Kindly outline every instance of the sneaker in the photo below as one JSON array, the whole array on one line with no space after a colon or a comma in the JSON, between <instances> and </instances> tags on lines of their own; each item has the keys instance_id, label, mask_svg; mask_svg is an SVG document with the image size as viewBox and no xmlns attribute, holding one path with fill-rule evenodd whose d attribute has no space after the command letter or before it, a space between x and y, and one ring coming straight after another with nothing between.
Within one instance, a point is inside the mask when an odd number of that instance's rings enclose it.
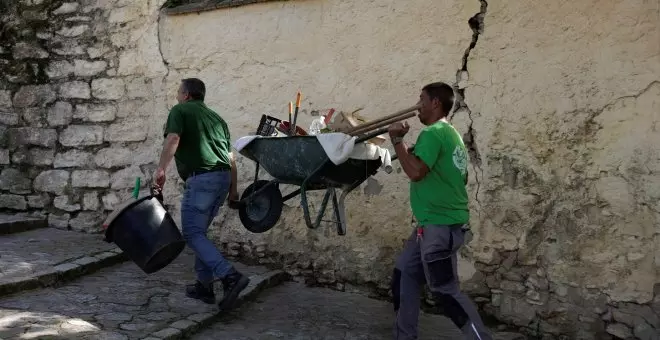
<instances>
[{"instance_id":1,"label":"sneaker","mask_svg":"<svg viewBox=\"0 0 660 340\"><path fill-rule=\"evenodd\" d=\"M215 296L212 283L209 287L205 287L201 282L197 281L194 284L186 286L186 295L187 297L200 300L205 303L210 304L215 303Z\"/></svg>"},{"instance_id":2,"label":"sneaker","mask_svg":"<svg viewBox=\"0 0 660 340\"><path fill-rule=\"evenodd\" d=\"M223 298L218 305L221 311L227 311L232 309L241 291L242 291L246 288L250 281L248 277L240 273L235 270L231 270L233 271L223 279L222 279L224 294Z\"/></svg>"}]
</instances>

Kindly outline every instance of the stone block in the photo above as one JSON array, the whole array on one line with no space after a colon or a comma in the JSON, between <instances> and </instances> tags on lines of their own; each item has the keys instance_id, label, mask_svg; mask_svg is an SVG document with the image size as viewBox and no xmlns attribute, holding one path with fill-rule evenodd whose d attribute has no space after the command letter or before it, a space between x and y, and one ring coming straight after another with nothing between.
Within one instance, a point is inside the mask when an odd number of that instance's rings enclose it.
<instances>
[{"instance_id":1,"label":"stone block","mask_svg":"<svg viewBox=\"0 0 660 340\"><path fill-rule=\"evenodd\" d=\"M29 207L34 208L44 208L50 204L51 202L50 196L46 194L42 194L40 195L35 195L27 196L27 203Z\"/></svg>"},{"instance_id":2,"label":"stone block","mask_svg":"<svg viewBox=\"0 0 660 340\"><path fill-rule=\"evenodd\" d=\"M110 13L108 18L108 22L113 23L124 23L136 20L140 18L141 14L140 9L131 6L122 7L113 9Z\"/></svg>"},{"instance_id":3,"label":"stone block","mask_svg":"<svg viewBox=\"0 0 660 340\"><path fill-rule=\"evenodd\" d=\"M11 109L12 107L11 92L6 90L0 90L0 110L5 109Z\"/></svg>"},{"instance_id":4,"label":"stone block","mask_svg":"<svg viewBox=\"0 0 660 340\"><path fill-rule=\"evenodd\" d=\"M114 192L110 192L102 197L102 201L104 209L107 210L114 210L119 204L121 200L120 199L118 195Z\"/></svg>"},{"instance_id":5,"label":"stone block","mask_svg":"<svg viewBox=\"0 0 660 340\"><path fill-rule=\"evenodd\" d=\"M131 142L144 141L147 137L147 129L146 129L143 121L132 119L127 119L112 124L106 128L104 139L107 141L112 142Z\"/></svg>"},{"instance_id":6,"label":"stone block","mask_svg":"<svg viewBox=\"0 0 660 340\"><path fill-rule=\"evenodd\" d=\"M57 140L57 132L53 129L45 129L39 128L25 127L23 128L13 128L9 129L9 141L10 149L13 150L21 146L31 145L54 148Z\"/></svg>"},{"instance_id":7,"label":"stone block","mask_svg":"<svg viewBox=\"0 0 660 340\"><path fill-rule=\"evenodd\" d=\"M107 67L107 62L103 61L94 61L78 60L74 60L74 74L77 76L86 77L95 76L99 74L104 71Z\"/></svg>"},{"instance_id":8,"label":"stone block","mask_svg":"<svg viewBox=\"0 0 660 340\"><path fill-rule=\"evenodd\" d=\"M49 126L61 126L70 124L73 116L73 108L70 103L66 102L59 101L49 108L47 119Z\"/></svg>"},{"instance_id":9,"label":"stone block","mask_svg":"<svg viewBox=\"0 0 660 340\"><path fill-rule=\"evenodd\" d=\"M72 186L75 187L98 188L106 188L109 186L110 178L107 172L103 171L95 170L77 170L72 172Z\"/></svg>"},{"instance_id":10,"label":"stone block","mask_svg":"<svg viewBox=\"0 0 660 340\"><path fill-rule=\"evenodd\" d=\"M54 228L67 230L69 225L70 218L70 214L66 213L52 213L48 215L48 224L50 227L54 227Z\"/></svg>"},{"instance_id":11,"label":"stone block","mask_svg":"<svg viewBox=\"0 0 660 340\"><path fill-rule=\"evenodd\" d=\"M140 98L146 98L152 96L151 85L145 78L136 78L126 83L127 95L128 97L133 99Z\"/></svg>"},{"instance_id":12,"label":"stone block","mask_svg":"<svg viewBox=\"0 0 660 340\"><path fill-rule=\"evenodd\" d=\"M136 177L141 177L143 182L148 181L148 176L141 171L139 167L134 166L127 168L123 169L116 172L112 175L110 180L112 189L121 189L134 188Z\"/></svg>"},{"instance_id":13,"label":"stone block","mask_svg":"<svg viewBox=\"0 0 660 340\"><path fill-rule=\"evenodd\" d=\"M91 153L80 150L69 150L69 151L55 155L54 166L56 168L81 167L86 167L91 165L93 157Z\"/></svg>"},{"instance_id":14,"label":"stone block","mask_svg":"<svg viewBox=\"0 0 660 340\"><path fill-rule=\"evenodd\" d=\"M66 2L68 3L64 3L52 12L52 14L57 15L68 14L76 12L79 6L79 4L75 2Z\"/></svg>"},{"instance_id":15,"label":"stone block","mask_svg":"<svg viewBox=\"0 0 660 340\"><path fill-rule=\"evenodd\" d=\"M70 198L67 196L56 196L53 201L53 205L55 208L69 212L73 212L81 210L81 208L80 204L74 203L70 203Z\"/></svg>"},{"instance_id":16,"label":"stone block","mask_svg":"<svg viewBox=\"0 0 660 340\"><path fill-rule=\"evenodd\" d=\"M92 233L98 233L102 231L102 224L104 219L104 215L96 212L80 212L77 217L73 218L68 222L72 230Z\"/></svg>"},{"instance_id":17,"label":"stone block","mask_svg":"<svg viewBox=\"0 0 660 340\"><path fill-rule=\"evenodd\" d=\"M8 137L8 127L4 126L5 125L0 125L0 147L7 147L8 145L9 138Z\"/></svg>"},{"instance_id":18,"label":"stone block","mask_svg":"<svg viewBox=\"0 0 660 340\"><path fill-rule=\"evenodd\" d=\"M26 59L44 59L49 57L49 53L37 44L33 43L22 42L18 42L13 46L12 51L13 56L15 60Z\"/></svg>"},{"instance_id":19,"label":"stone block","mask_svg":"<svg viewBox=\"0 0 660 340\"><path fill-rule=\"evenodd\" d=\"M102 78L100 79L94 79L91 85L92 89L92 93L95 98L104 99L118 99L122 98L125 93L125 85L123 80L118 78Z\"/></svg>"},{"instance_id":20,"label":"stone block","mask_svg":"<svg viewBox=\"0 0 660 340\"><path fill-rule=\"evenodd\" d=\"M63 146L74 147L98 145L103 143L103 135L104 129L100 126L76 125L71 125L61 132L59 140Z\"/></svg>"},{"instance_id":21,"label":"stone block","mask_svg":"<svg viewBox=\"0 0 660 340\"><path fill-rule=\"evenodd\" d=\"M132 151L128 149L124 148L114 147L99 150L94 159L97 166L105 168L112 168L126 166L132 164L133 159L134 155Z\"/></svg>"},{"instance_id":22,"label":"stone block","mask_svg":"<svg viewBox=\"0 0 660 340\"><path fill-rule=\"evenodd\" d=\"M51 79L56 79L65 78L73 73L74 68L72 64L68 61L64 60L54 60L50 62L45 71L47 76Z\"/></svg>"},{"instance_id":23,"label":"stone block","mask_svg":"<svg viewBox=\"0 0 660 340\"><path fill-rule=\"evenodd\" d=\"M111 121L115 119L117 110L115 105L109 104L77 104L73 118L84 120L82 121L100 122Z\"/></svg>"},{"instance_id":24,"label":"stone block","mask_svg":"<svg viewBox=\"0 0 660 340\"><path fill-rule=\"evenodd\" d=\"M13 105L17 108L21 108L37 106L44 106L55 101L56 99L56 93L50 85L27 85L22 87L14 94Z\"/></svg>"},{"instance_id":25,"label":"stone block","mask_svg":"<svg viewBox=\"0 0 660 340\"><path fill-rule=\"evenodd\" d=\"M16 194L26 194L31 193L32 189L32 181L27 177L19 170L12 168L5 168L0 174L0 189Z\"/></svg>"},{"instance_id":26,"label":"stone block","mask_svg":"<svg viewBox=\"0 0 660 340\"><path fill-rule=\"evenodd\" d=\"M96 192L88 192L84 194L83 199L83 209L86 210L94 210L92 211L98 210L100 206L99 201L98 193Z\"/></svg>"},{"instance_id":27,"label":"stone block","mask_svg":"<svg viewBox=\"0 0 660 340\"><path fill-rule=\"evenodd\" d=\"M25 200L24 196L11 194L0 194L0 208L3 208L15 210L23 210L27 209L27 204Z\"/></svg>"},{"instance_id":28,"label":"stone block","mask_svg":"<svg viewBox=\"0 0 660 340\"><path fill-rule=\"evenodd\" d=\"M609 324L606 329L607 333L615 336L621 339L627 339L633 336L631 329L627 326L623 324L619 323L615 323L613 324Z\"/></svg>"},{"instance_id":29,"label":"stone block","mask_svg":"<svg viewBox=\"0 0 660 340\"><path fill-rule=\"evenodd\" d=\"M19 121L19 115L13 112L4 112L0 111L0 124L2 124L11 126L18 125Z\"/></svg>"},{"instance_id":30,"label":"stone block","mask_svg":"<svg viewBox=\"0 0 660 340\"><path fill-rule=\"evenodd\" d=\"M12 162L16 164L26 164L40 166L49 166L53 164L55 152L53 149L41 149L33 148L35 149L23 150L15 152L12 156Z\"/></svg>"},{"instance_id":31,"label":"stone block","mask_svg":"<svg viewBox=\"0 0 660 340\"><path fill-rule=\"evenodd\" d=\"M46 118L46 109L41 107L34 107L32 108L27 108L23 109L21 114L24 121L26 122L28 126L33 127L47 127Z\"/></svg>"},{"instance_id":32,"label":"stone block","mask_svg":"<svg viewBox=\"0 0 660 340\"><path fill-rule=\"evenodd\" d=\"M85 24L80 25L68 26L63 27L59 30L56 33L61 36L70 38L73 37L77 37L83 34L87 31L89 30L89 26Z\"/></svg>"},{"instance_id":33,"label":"stone block","mask_svg":"<svg viewBox=\"0 0 660 340\"><path fill-rule=\"evenodd\" d=\"M77 41L73 40L66 40L58 42L58 47L50 49L51 51L59 55L66 56L81 55L85 53L84 47L80 45Z\"/></svg>"},{"instance_id":34,"label":"stone block","mask_svg":"<svg viewBox=\"0 0 660 340\"><path fill-rule=\"evenodd\" d=\"M90 89L89 85L85 82L79 81L73 81L67 83L61 84L59 88L59 95L63 98L88 99L90 98Z\"/></svg>"},{"instance_id":35,"label":"stone block","mask_svg":"<svg viewBox=\"0 0 660 340\"><path fill-rule=\"evenodd\" d=\"M60 195L64 194L65 190L68 185L70 174L67 170L48 170L39 174L35 179L33 183L33 187L35 191L52 193Z\"/></svg>"},{"instance_id":36,"label":"stone block","mask_svg":"<svg viewBox=\"0 0 660 340\"><path fill-rule=\"evenodd\" d=\"M0 165L5 165L10 164L10 157L9 150L5 149L0 149Z\"/></svg>"}]
</instances>

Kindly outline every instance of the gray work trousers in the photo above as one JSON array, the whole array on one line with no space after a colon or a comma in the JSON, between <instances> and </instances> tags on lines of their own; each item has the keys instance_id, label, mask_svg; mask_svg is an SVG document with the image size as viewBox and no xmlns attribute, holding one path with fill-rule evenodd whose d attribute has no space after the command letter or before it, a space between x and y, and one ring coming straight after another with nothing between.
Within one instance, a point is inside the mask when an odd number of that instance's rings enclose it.
<instances>
[{"instance_id":1,"label":"gray work trousers","mask_svg":"<svg viewBox=\"0 0 660 340\"><path fill-rule=\"evenodd\" d=\"M420 297L422 286L426 281L436 303L441 305L447 315L468 339L492 340L485 326L474 305L467 296L460 292L457 268L457 250L463 245L465 231L461 230L463 225L442 226L430 225L424 227L420 237L415 229L397 260L395 273L400 270L400 277L397 282L393 282L393 289L398 289L399 295L395 304L396 314L394 333L394 340L418 340L418 321L420 309Z\"/></svg>"}]
</instances>

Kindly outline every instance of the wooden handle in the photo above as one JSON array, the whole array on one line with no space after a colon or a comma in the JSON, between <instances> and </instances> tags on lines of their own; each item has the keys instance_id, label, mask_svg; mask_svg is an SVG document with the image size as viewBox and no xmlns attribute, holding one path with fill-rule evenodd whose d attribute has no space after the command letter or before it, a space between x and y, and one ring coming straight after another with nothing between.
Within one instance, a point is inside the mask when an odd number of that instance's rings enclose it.
<instances>
[{"instance_id":1,"label":"wooden handle","mask_svg":"<svg viewBox=\"0 0 660 340\"><path fill-rule=\"evenodd\" d=\"M293 104L294 103L290 102L288 104L288 111L289 115L292 115L293 113Z\"/></svg>"},{"instance_id":2,"label":"wooden handle","mask_svg":"<svg viewBox=\"0 0 660 340\"><path fill-rule=\"evenodd\" d=\"M297 93L296 104L296 108L300 108L302 96L301 92L299 92Z\"/></svg>"},{"instance_id":3,"label":"wooden handle","mask_svg":"<svg viewBox=\"0 0 660 340\"><path fill-rule=\"evenodd\" d=\"M361 134L377 129L390 125L396 122L411 118L417 115L415 112L409 112L409 113L398 116L367 126L365 126L354 129L347 133L352 136Z\"/></svg>"},{"instance_id":4,"label":"wooden handle","mask_svg":"<svg viewBox=\"0 0 660 340\"><path fill-rule=\"evenodd\" d=\"M383 126L381 123L388 121L389 123L384 125L390 124L399 120L391 121L391 120L418 110L420 109L421 105L416 105L399 111L392 114L358 126L351 129L347 131L347 135L348 134L353 136L355 131L361 131L367 128L369 128L367 131ZM412 116L407 116L405 119L409 118L415 115L413 112Z\"/></svg>"}]
</instances>

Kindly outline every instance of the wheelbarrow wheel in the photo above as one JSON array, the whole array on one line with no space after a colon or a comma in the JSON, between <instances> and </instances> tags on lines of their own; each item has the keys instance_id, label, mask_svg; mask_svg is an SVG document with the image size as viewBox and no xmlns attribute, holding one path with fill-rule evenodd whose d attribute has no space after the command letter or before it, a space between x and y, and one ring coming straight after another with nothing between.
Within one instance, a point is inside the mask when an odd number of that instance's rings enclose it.
<instances>
[{"instance_id":1,"label":"wheelbarrow wheel","mask_svg":"<svg viewBox=\"0 0 660 340\"><path fill-rule=\"evenodd\" d=\"M255 195L253 193L267 185L270 182L266 180L259 180L246 188L241 197L241 201L246 202L239 207L239 218L244 227L251 232L256 233L263 233L273 228L278 221L281 215L283 206L283 200L282 195L277 185L270 185Z\"/></svg>"}]
</instances>

